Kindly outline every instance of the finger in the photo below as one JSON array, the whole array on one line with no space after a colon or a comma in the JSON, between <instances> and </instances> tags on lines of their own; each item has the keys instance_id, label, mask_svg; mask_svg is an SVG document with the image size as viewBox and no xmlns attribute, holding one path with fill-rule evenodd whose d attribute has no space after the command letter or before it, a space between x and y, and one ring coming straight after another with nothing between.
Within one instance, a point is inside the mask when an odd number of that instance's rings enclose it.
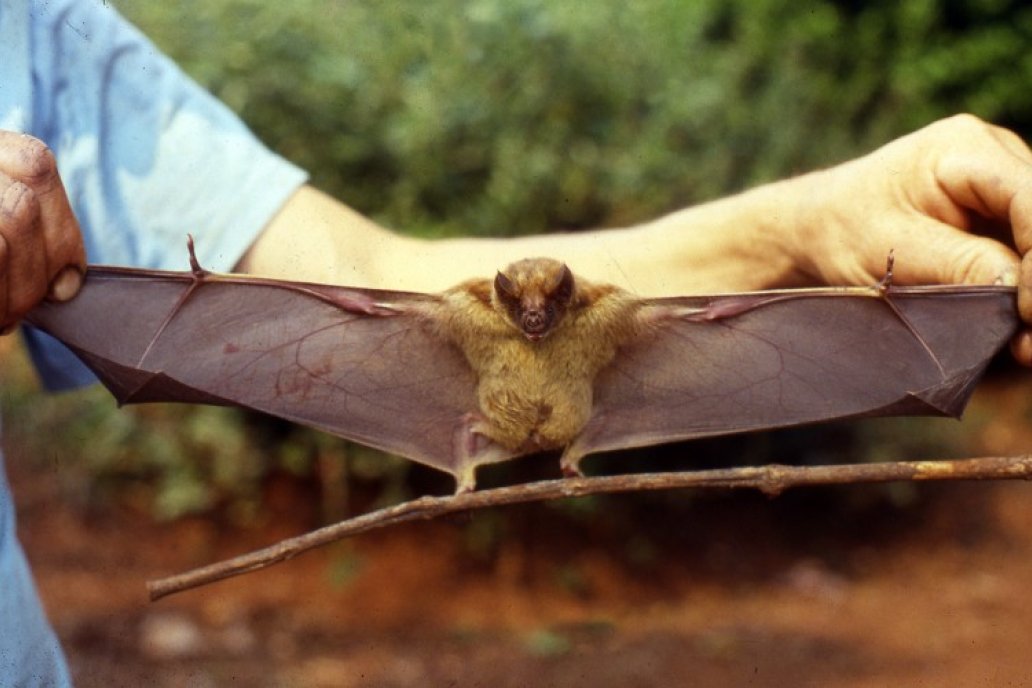
<instances>
[{"instance_id":1,"label":"finger","mask_svg":"<svg viewBox=\"0 0 1032 688\"><path fill-rule=\"evenodd\" d=\"M48 283L53 281L60 275L68 274L66 268L71 267L81 276L85 269L85 252L78 223L73 213L53 155L47 146L37 139L26 135L10 132L0 132L0 171L30 188L35 196L39 209L39 225L42 232L45 262L45 272ZM74 293L78 285L75 279L62 276L51 291L54 298L69 297Z\"/></svg>"},{"instance_id":2,"label":"finger","mask_svg":"<svg viewBox=\"0 0 1032 688\"><path fill-rule=\"evenodd\" d=\"M984 216L1012 222L1015 218L1014 201L1032 188L1032 163L1011 152L1009 148L1004 147L1000 155L987 155L976 158L965 152L948 153L944 156L937 169L937 177L943 188L954 201Z\"/></svg>"},{"instance_id":3,"label":"finger","mask_svg":"<svg viewBox=\"0 0 1032 688\"><path fill-rule=\"evenodd\" d=\"M6 261L3 280L6 284L6 299L3 325L10 325L46 296L49 278L46 273L46 258L39 219L39 206L31 189L22 183L3 177L0 181L0 234L3 238Z\"/></svg>"},{"instance_id":4,"label":"finger","mask_svg":"<svg viewBox=\"0 0 1032 688\"><path fill-rule=\"evenodd\" d=\"M1023 365L1032 367L1032 331L1026 329L1021 331L1012 339L1010 347L1012 354L1017 361Z\"/></svg>"},{"instance_id":5,"label":"finger","mask_svg":"<svg viewBox=\"0 0 1032 688\"><path fill-rule=\"evenodd\" d=\"M891 235L892 245L885 248L894 250L894 280L901 284L1002 284L1014 286L1018 283L1020 258L1013 250L998 241L985 237L966 233L952 226L922 215ZM867 266L873 275L884 273L884 262ZM869 260L884 261L877 251L867 251Z\"/></svg>"},{"instance_id":6,"label":"finger","mask_svg":"<svg viewBox=\"0 0 1032 688\"><path fill-rule=\"evenodd\" d=\"M62 302L69 300L77 294L81 287L84 277L84 272L76 265L67 265L50 281L47 298L53 301Z\"/></svg>"},{"instance_id":7,"label":"finger","mask_svg":"<svg viewBox=\"0 0 1032 688\"><path fill-rule=\"evenodd\" d=\"M944 156L937 171L937 177L943 189L953 201L985 217L1010 223L1016 246L1023 255L1032 248L1032 161L1011 151L1017 144L1000 145L999 155L983 155L976 157L960 152Z\"/></svg>"},{"instance_id":8,"label":"finger","mask_svg":"<svg viewBox=\"0 0 1032 688\"><path fill-rule=\"evenodd\" d=\"M1026 254L1022 259L1020 269L1020 273L1018 287L1018 307L1021 318L1027 323L1032 323L1032 254Z\"/></svg>"},{"instance_id":9,"label":"finger","mask_svg":"<svg viewBox=\"0 0 1032 688\"><path fill-rule=\"evenodd\" d=\"M989 125L989 129L992 136L1012 154L1020 159L1032 164L1032 150L1022 138L1012 131L995 125Z\"/></svg>"}]
</instances>

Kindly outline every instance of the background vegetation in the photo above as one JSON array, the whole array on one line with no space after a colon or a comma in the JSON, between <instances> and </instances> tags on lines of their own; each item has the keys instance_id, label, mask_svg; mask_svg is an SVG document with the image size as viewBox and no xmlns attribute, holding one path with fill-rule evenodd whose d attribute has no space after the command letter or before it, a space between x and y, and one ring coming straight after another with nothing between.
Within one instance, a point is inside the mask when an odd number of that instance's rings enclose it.
<instances>
[{"instance_id":1,"label":"background vegetation","mask_svg":"<svg viewBox=\"0 0 1032 688\"><path fill-rule=\"evenodd\" d=\"M271 147L310 170L314 183L389 226L421 235L510 235L629 223L767 181L849 158L940 117L965 110L1032 135L1032 7L1004 0L855 2L764 0L658 0L579 2L553 0L370 0L269 3L262 0L187 0L177 3L123 0L115 4L190 74L238 112ZM24 365L8 369L2 392L10 413L8 428L35 447L41 460L80 455L70 481L85 499L114 493L164 517L222 505L229 516L249 521L259 515L263 480L274 470L319 476L330 504L342 504L344 485L369 480L390 500L414 478L444 491L448 484L344 444L290 427L267 424L224 409L152 409L115 413L103 391L47 403L31 391ZM897 425L865 425L860 445L836 426L804 442L791 433L692 446L691 457L730 456L729 460L845 459L877 453L885 443L904 437L915 449L963 448L940 431ZM501 471L534 471L531 467L502 467Z\"/></svg>"}]
</instances>

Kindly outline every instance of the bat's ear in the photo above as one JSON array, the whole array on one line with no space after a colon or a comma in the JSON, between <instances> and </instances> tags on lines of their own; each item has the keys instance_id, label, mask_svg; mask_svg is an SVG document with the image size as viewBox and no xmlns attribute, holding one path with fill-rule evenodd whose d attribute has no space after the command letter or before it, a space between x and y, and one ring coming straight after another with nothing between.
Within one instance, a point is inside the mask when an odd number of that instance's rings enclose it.
<instances>
[{"instance_id":1,"label":"bat's ear","mask_svg":"<svg viewBox=\"0 0 1032 688\"><path fill-rule=\"evenodd\" d=\"M516 287L512 280L502 272L499 271L496 275L494 286L496 291L500 297L507 297L511 299L517 299L518 297Z\"/></svg>"},{"instance_id":2,"label":"bat's ear","mask_svg":"<svg viewBox=\"0 0 1032 688\"><path fill-rule=\"evenodd\" d=\"M568 304L572 301L575 287L574 276L568 267L564 263L554 285L550 291L550 295L554 301L564 305Z\"/></svg>"}]
</instances>

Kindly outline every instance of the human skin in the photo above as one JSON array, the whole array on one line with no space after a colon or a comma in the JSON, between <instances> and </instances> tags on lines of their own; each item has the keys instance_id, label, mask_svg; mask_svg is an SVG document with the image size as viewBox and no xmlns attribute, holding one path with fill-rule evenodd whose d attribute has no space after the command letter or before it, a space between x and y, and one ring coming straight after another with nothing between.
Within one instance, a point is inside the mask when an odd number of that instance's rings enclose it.
<instances>
[{"instance_id":1,"label":"human skin","mask_svg":"<svg viewBox=\"0 0 1032 688\"><path fill-rule=\"evenodd\" d=\"M480 277L527 256L549 256L565 262L575 274L594 282L616 284L642 297L811 285L871 284L882 277L890 249L895 254L895 283L1009 284L1018 286L1019 312L1027 325L1032 322L1032 150L1015 134L969 115L959 115L933 123L855 160L676 212L633 227L504 239L419 239L394 233L310 186L299 189L275 215L237 266L238 270L276 277L418 291L441 291L465 279ZM0 132L0 327L7 331L42 298L65 300L77 291L85 259L80 235L51 153L40 141L18 133ZM1032 329L1018 333L1011 347L1018 361L1032 366ZM990 226L1007 230L997 240L972 231Z\"/></svg>"}]
</instances>

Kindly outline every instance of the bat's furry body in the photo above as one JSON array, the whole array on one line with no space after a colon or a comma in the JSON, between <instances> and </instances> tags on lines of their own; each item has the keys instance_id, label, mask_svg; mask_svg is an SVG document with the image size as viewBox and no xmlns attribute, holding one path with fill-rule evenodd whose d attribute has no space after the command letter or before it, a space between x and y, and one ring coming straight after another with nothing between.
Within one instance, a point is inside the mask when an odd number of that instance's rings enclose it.
<instances>
[{"instance_id":1,"label":"bat's furry body","mask_svg":"<svg viewBox=\"0 0 1032 688\"><path fill-rule=\"evenodd\" d=\"M501 274L507 277L517 299L557 311L544 333L530 338L499 296L498 284L486 279L469 281L445 292L435 319L443 336L460 347L476 376L479 414L470 425L470 431L484 436L513 453L568 447L587 423L592 413L594 381L599 371L611 363L621 345L642 334L642 302L617 287L576 280L567 300L559 305L551 291L564 265L548 259L530 259L510 266ZM565 472L576 472L578 457L570 457L562 462ZM478 463L490 461L491 452L486 452Z\"/></svg>"}]
</instances>

